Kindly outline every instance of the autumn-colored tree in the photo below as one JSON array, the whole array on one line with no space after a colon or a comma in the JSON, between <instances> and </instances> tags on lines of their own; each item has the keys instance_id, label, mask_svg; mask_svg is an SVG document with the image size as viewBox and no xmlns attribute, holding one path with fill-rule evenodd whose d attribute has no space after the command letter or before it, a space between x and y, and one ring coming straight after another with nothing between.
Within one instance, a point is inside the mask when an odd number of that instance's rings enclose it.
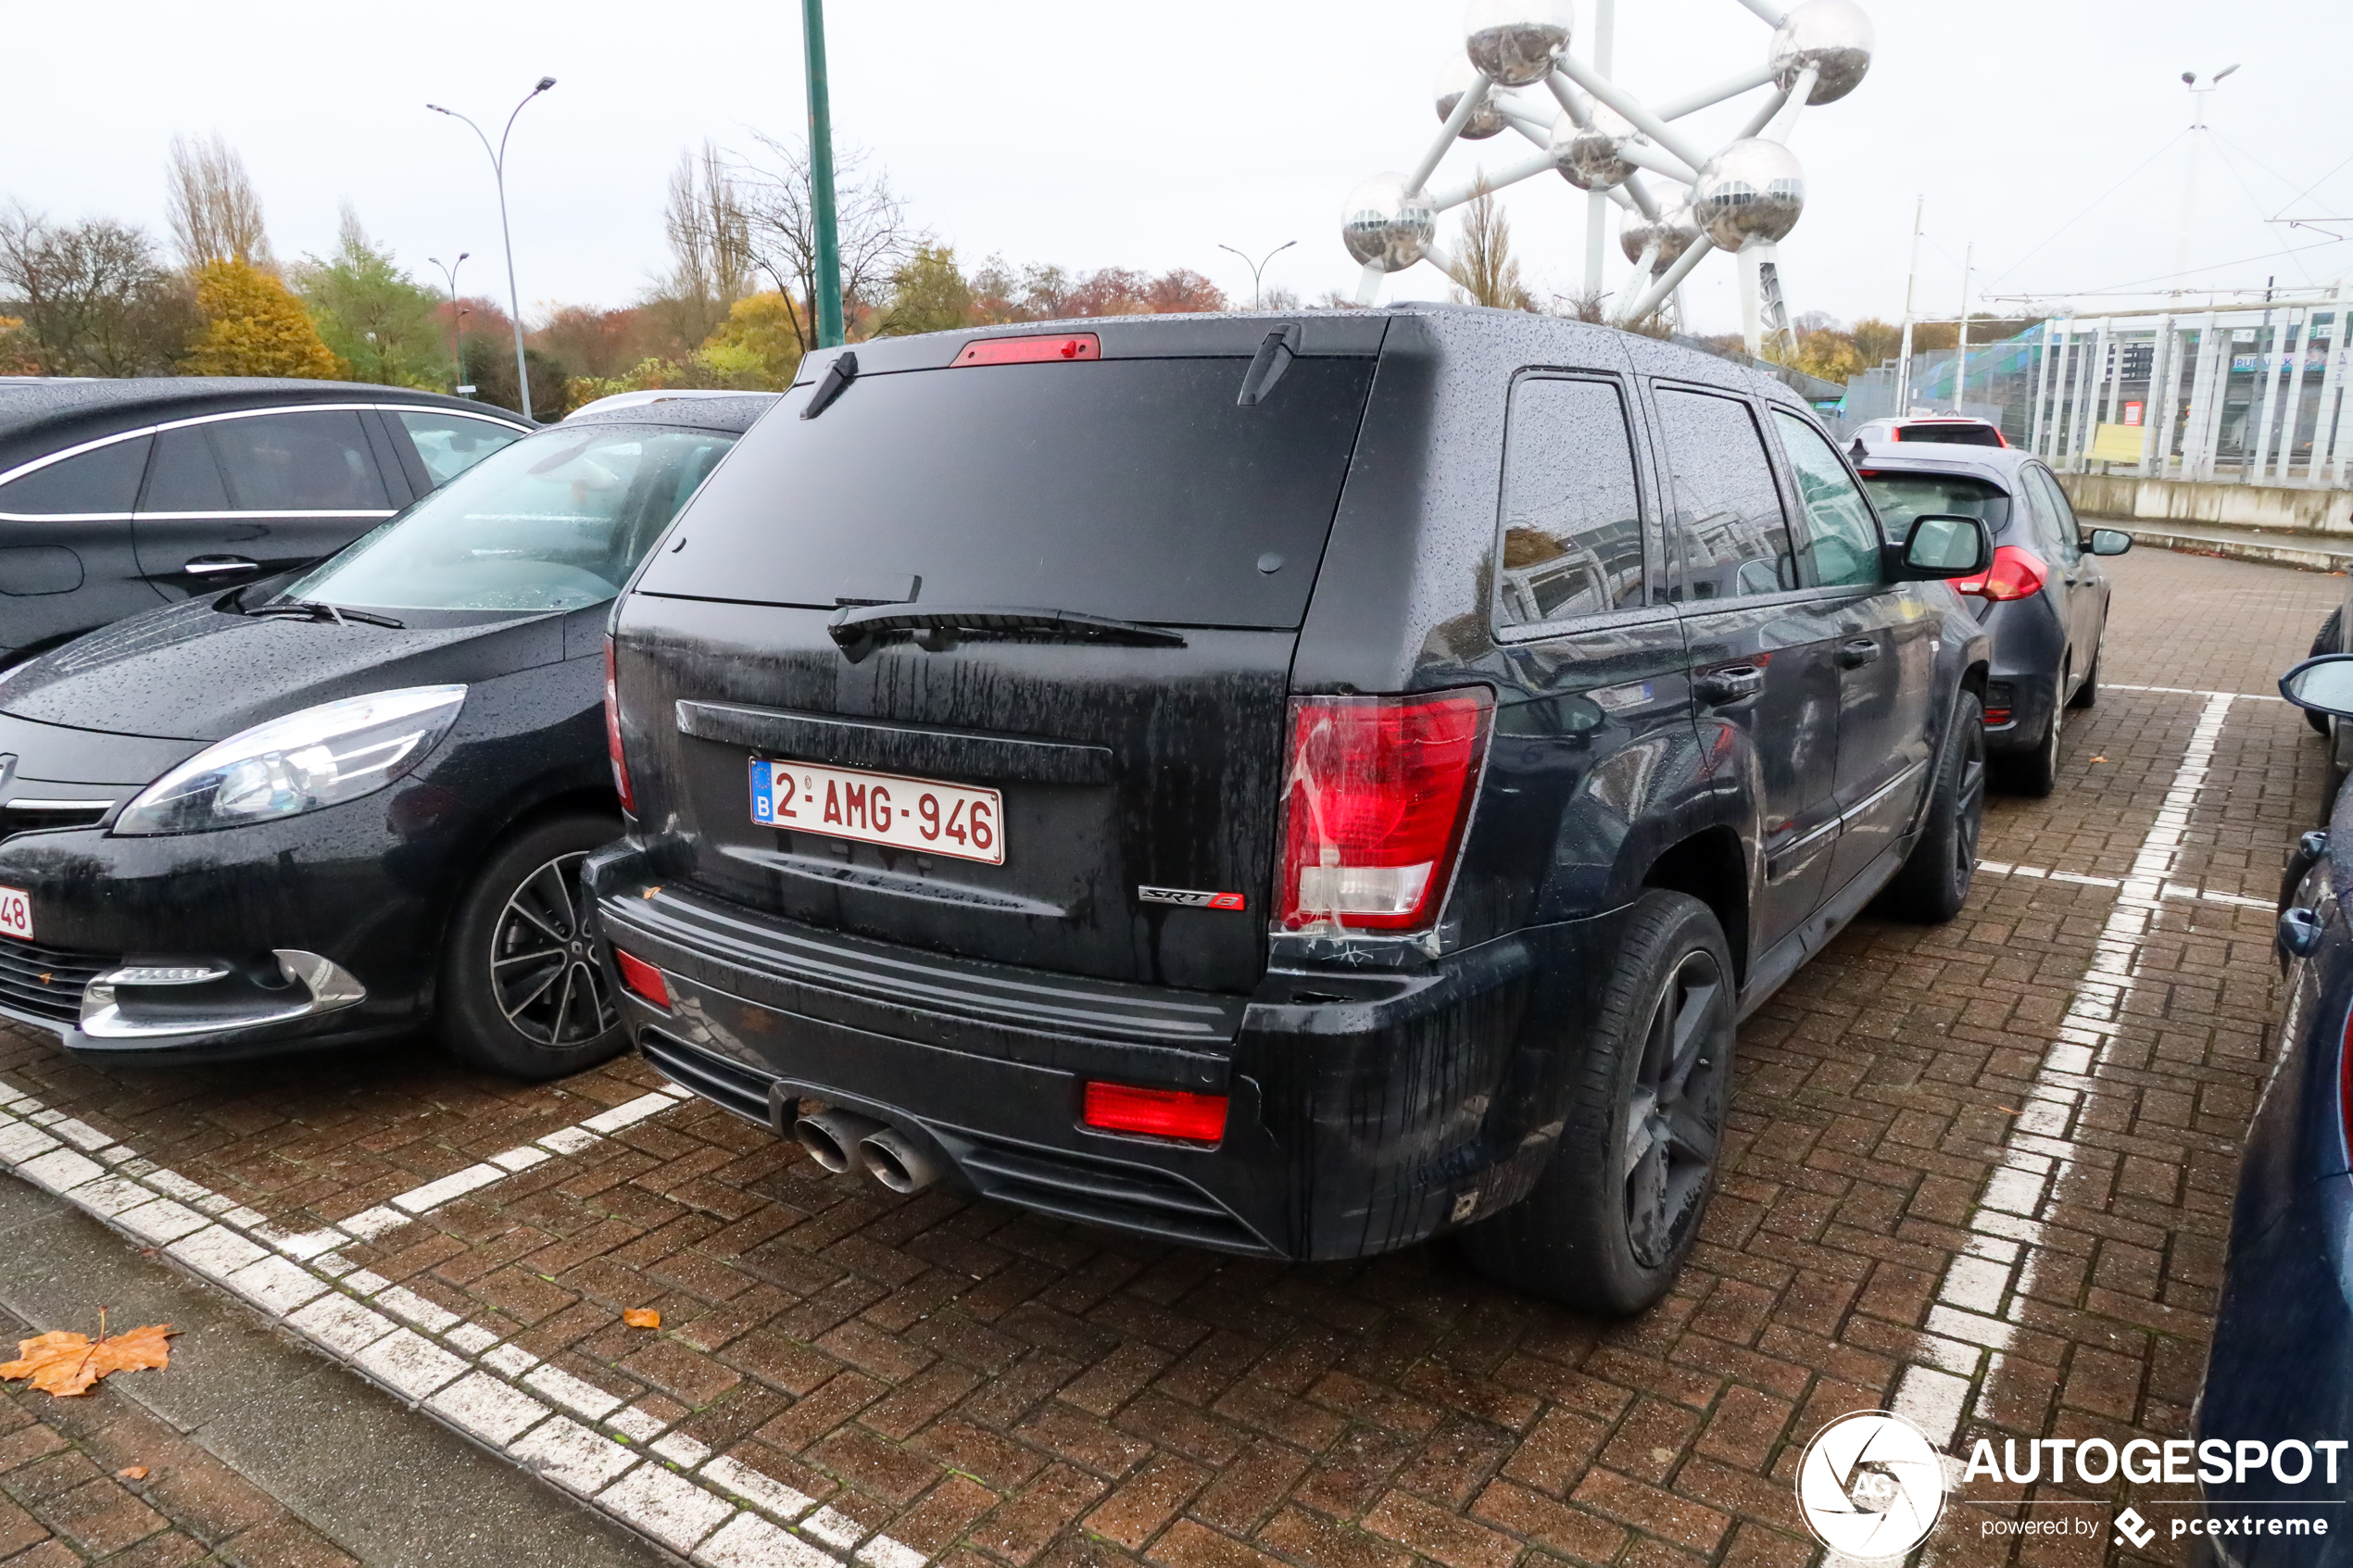
<instances>
[{"instance_id":1,"label":"autumn-colored tree","mask_svg":"<svg viewBox=\"0 0 2353 1568\"><path fill-rule=\"evenodd\" d=\"M1534 307L1511 250L1509 220L1494 200L1493 194L1482 183L1466 209L1456 260L1456 301L1508 309L1529 310Z\"/></svg>"},{"instance_id":2,"label":"autumn-colored tree","mask_svg":"<svg viewBox=\"0 0 2353 1568\"><path fill-rule=\"evenodd\" d=\"M901 335L950 329L973 324L975 318L974 292L958 266L954 247L941 245L923 245L891 275L892 293L879 318L875 335Z\"/></svg>"},{"instance_id":3,"label":"autumn-colored tree","mask_svg":"<svg viewBox=\"0 0 2353 1568\"><path fill-rule=\"evenodd\" d=\"M726 321L689 358L687 384L749 390L782 390L790 386L800 361L808 326L797 307L777 292L766 291L739 299L731 308Z\"/></svg>"},{"instance_id":4,"label":"autumn-colored tree","mask_svg":"<svg viewBox=\"0 0 2353 1568\"><path fill-rule=\"evenodd\" d=\"M248 262L219 259L194 270L196 304L206 324L182 364L191 375L279 376L332 380L347 373L326 345L310 315L283 282Z\"/></svg>"},{"instance_id":5,"label":"autumn-colored tree","mask_svg":"<svg viewBox=\"0 0 2353 1568\"><path fill-rule=\"evenodd\" d=\"M1850 331L1856 353L1860 363L1866 368L1875 367L1898 354L1902 337L1901 327L1874 317L1866 317L1856 320Z\"/></svg>"},{"instance_id":6,"label":"autumn-colored tree","mask_svg":"<svg viewBox=\"0 0 2353 1568\"><path fill-rule=\"evenodd\" d=\"M648 341L651 328L637 306L609 309L576 305L556 307L547 312L543 325L530 334L528 341L560 360L579 376L614 378L643 359L654 345Z\"/></svg>"},{"instance_id":7,"label":"autumn-colored tree","mask_svg":"<svg viewBox=\"0 0 2353 1568\"><path fill-rule=\"evenodd\" d=\"M61 226L16 207L0 213L0 312L20 320L14 351L37 375L127 376L168 374L199 326L192 289L157 263L153 244L142 231L104 218Z\"/></svg>"},{"instance_id":8,"label":"autumn-colored tree","mask_svg":"<svg viewBox=\"0 0 2353 1568\"><path fill-rule=\"evenodd\" d=\"M23 332L24 322L20 318L0 315L0 375L31 375L38 373L38 361L32 344Z\"/></svg>"},{"instance_id":9,"label":"autumn-colored tree","mask_svg":"<svg viewBox=\"0 0 2353 1568\"><path fill-rule=\"evenodd\" d=\"M1793 351L1768 357L1826 382L1844 383L1865 369L1852 334L1831 327L1799 332Z\"/></svg>"}]
</instances>

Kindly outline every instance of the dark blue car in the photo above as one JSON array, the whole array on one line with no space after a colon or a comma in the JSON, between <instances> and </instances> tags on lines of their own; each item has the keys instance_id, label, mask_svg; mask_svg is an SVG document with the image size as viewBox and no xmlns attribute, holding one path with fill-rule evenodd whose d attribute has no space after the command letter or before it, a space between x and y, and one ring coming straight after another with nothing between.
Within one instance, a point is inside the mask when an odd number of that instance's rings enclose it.
<instances>
[{"instance_id":1,"label":"dark blue car","mask_svg":"<svg viewBox=\"0 0 2353 1568\"><path fill-rule=\"evenodd\" d=\"M2284 876L2278 945L2289 988L2281 1049L2249 1129L2208 1368L2196 1412L2199 1477L2208 1508L2197 1545L2232 1568L2353 1564L2353 790L2338 794L2329 828L2303 835ZM2335 654L2300 663L2281 682L2282 694L2309 712L2353 720L2353 655Z\"/></svg>"}]
</instances>

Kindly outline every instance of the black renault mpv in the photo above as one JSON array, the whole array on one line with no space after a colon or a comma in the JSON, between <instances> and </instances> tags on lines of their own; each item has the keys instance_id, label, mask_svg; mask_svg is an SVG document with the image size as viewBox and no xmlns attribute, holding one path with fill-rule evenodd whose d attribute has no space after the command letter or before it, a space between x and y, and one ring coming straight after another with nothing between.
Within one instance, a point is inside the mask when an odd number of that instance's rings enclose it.
<instances>
[{"instance_id":1,"label":"black renault mpv","mask_svg":"<svg viewBox=\"0 0 2353 1568\"><path fill-rule=\"evenodd\" d=\"M1982 798L1984 636L1944 578L1982 568L1992 546L1974 519L1925 517L1892 549L1844 458L1791 395L1740 367L1634 335L1525 314L1411 306L1388 312L1139 320L897 339L820 357L673 525L614 609L610 743L629 834L585 868L641 1050L681 1085L902 1192L940 1180L1042 1212L1237 1252L1296 1259L1354 1258L1456 1230L1479 1265L1518 1286L1606 1312L1636 1311L1664 1292L1692 1243L1723 1138L1736 1024L1875 896L1921 919L1949 918L1968 890Z\"/></svg>"}]
</instances>

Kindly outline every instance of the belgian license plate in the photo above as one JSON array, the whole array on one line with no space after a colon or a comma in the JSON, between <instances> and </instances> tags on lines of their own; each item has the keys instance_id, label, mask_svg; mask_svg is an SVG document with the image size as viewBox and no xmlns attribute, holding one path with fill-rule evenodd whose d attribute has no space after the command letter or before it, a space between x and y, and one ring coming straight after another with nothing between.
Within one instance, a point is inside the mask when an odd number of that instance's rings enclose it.
<instances>
[{"instance_id":1,"label":"belgian license plate","mask_svg":"<svg viewBox=\"0 0 2353 1568\"><path fill-rule=\"evenodd\" d=\"M30 941L34 935L29 894L21 890L0 886L0 934Z\"/></svg>"},{"instance_id":2,"label":"belgian license plate","mask_svg":"<svg viewBox=\"0 0 2353 1568\"><path fill-rule=\"evenodd\" d=\"M755 823L999 865L1005 860L1000 792L903 776L825 767L802 762L755 759L750 761L751 816Z\"/></svg>"}]
</instances>

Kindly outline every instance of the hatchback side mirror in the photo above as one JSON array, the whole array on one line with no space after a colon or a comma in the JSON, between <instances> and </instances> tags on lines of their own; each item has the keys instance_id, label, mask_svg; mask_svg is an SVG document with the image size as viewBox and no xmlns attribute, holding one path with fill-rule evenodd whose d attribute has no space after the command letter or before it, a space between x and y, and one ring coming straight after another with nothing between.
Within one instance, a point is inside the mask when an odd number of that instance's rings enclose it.
<instances>
[{"instance_id":1,"label":"hatchback side mirror","mask_svg":"<svg viewBox=\"0 0 2353 1568\"><path fill-rule=\"evenodd\" d=\"M1915 519L1902 553L1901 561L1904 576L1922 580L1939 580L1970 576L1989 569L1994 551L1989 532L1982 519L1959 514L1928 514Z\"/></svg>"},{"instance_id":2,"label":"hatchback side mirror","mask_svg":"<svg viewBox=\"0 0 2353 1568\"><path fill-rule=\"evenodd\" d=\"M2306 709L2342 718L2353 719L2353 654L2330 654L2306 660L2291 669L2279 682L2280 692L2290 702Z\"/></svg>"},{"instance_id":3,"label":"hatchback side mirror","mask_svg":"<svg viewBox=\"0 0 2353 1568\"><path fill-rule=\"evenodd\" d=\"M2128 552L2133 545L2133 537L2123 531L2111 529L2096 529L2092 532L2089 542L2090 552L2095 556L2105 557L2120 556Z\"/></svg>"}]
</instances>

